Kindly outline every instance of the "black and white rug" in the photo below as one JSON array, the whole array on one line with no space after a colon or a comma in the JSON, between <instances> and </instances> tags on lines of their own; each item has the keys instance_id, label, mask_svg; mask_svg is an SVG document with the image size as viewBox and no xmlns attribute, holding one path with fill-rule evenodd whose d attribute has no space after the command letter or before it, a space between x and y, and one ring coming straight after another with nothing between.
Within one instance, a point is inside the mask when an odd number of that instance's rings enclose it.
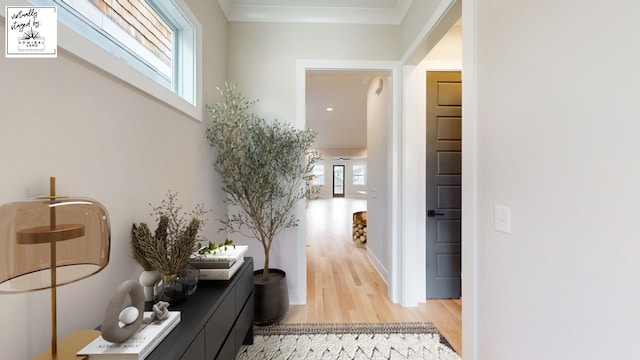
<instances>
[{"instance_id":1,"label":"black and white rug","mask_svg":"<svg viewBox=\"0 0 640 360\"><path fill-rule=\"evenodd\" d=\"M254 328L254 345L242 347L236 359L241 360L257 359L264 360L287 360L310 359L324 360L361 359L402 359L457 360L461 359L434 325L427 323L407 323L363 324L281 324Z\"/></svg>"}]
</instances>

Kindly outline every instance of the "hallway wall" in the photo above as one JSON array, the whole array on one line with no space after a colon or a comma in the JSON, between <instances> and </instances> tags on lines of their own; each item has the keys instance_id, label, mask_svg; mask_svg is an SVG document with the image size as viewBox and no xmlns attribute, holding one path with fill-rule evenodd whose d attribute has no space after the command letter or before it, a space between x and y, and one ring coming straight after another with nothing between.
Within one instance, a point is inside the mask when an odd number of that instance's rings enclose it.
<instances>
[{"instance_id":1,"label":"hallway wall","mask_svg":"<svg viewBox=\"0 0 640 360\"><path fill-rule=\"evenodd\" d=\"M181 204L187 209L201 203L210 210L209 219L221 217L226 211L218 178L212 167L213 156L205 136L206 121L200 122L84 61L59 46L56 59L29 59L0 57L0 135L0 166L2 177L0 188L0 204L28 199L48 193L49 176L56 176L58 194L92 197L104 204L111 219L111 253L109 265L96 276L58 288L58 334L60 339L72 331L97 326L102 320L106 306L116 286L126 279L136 279L143 269L131 258L130 235L132 223L145 221L152 227L149 202L158 205L168 190L178 191ZM20 294L0 294L0 346L2 359L27 359L50 346L50 296L48 290ZM186 0L203 27L204 59L204 100L211 103L218 98L215 87L224 85L226 68L227 22L215 1ZM217 239L217 223L211 219L205 229L205 237ZM4 48L6 22L0 16L0 47Z\"/></svg>"},{"instance_id":2,"label":"hallway wall","mask_svg":"<svg viewBox=\"0 0 640 360\"><path fill-rule=\"evenodd\" d=\"M464 135L471 140L463 151L464 166L468 166L465 200L468 209L463 241L470 255L464 261L464 281L473 282L465 289L473 291L477 313L464 317L465 337L464 359L493 360L576 359L587 360L640 358L640 350L628 345L636 343L640 313L637 309L640 296L640 240L638 221L640 214L640 103L637 98L640 93L640 49L635 45L640 29L640 3L617 0L607 2L585 1L472 0L464 3L464 102L470 105L463 121ZM494 209L496 205L510 207L511 231L506 233L495 230Z\"/></svg>"}]
</instances>

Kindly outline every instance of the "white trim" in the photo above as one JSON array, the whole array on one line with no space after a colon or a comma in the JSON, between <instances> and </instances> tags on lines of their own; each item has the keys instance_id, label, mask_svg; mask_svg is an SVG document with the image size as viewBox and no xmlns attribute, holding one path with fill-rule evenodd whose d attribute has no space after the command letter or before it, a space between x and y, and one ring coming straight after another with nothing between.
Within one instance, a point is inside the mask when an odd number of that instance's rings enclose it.
<instances>
[{"instance_id":1,"label":"white trim","mask_svg":"<svg viewBox=\"0 0 640 360\"><path fill-rule=\"evenodd\" d=\"M400 25L414 0L399 0L395 7L373 7L369 8L363 7L333 6L298 6L286 4L287 6L254 4L237 4L229 0L217 0L228 21L244 22L319 23L364 24Z\"/></svg>"},{"instance_id":2,"label":"white trim","mask_svg":"<svg viewBox=\"0 0 640 360\"><path fill-rule=\"evenodd\" d=\"M295 270L297 274L306 274L306 207L297 207L296 216L300 220L298 228L296 232L296 268ZM299 129L304 129L306 121L305 115L306 83L306 74L305 69L298 64L296 71L296 120L295 127ZM307 290L307 276L299 276L299 286L296 286L299 292L290 295L290 303L297 304L306 304Z\"/></svg>"},{"instance_id":3,"label":"white trim","mask_svg":"<svg viewBox=\"0 0 640 360\"><path fill-rule=\"evenodd\" d=\"M173 65L172 88L174 92L189 102L198 104L198 84L203 81L200 79L202 66L201 55L203 51L202 46L202 27L183 0L175 0L171 1L163 0L147 0L150 6L155 9L168 18L169 23L177 27L173 35L174 53L172 64ZM174 16L178 11L182 16ZM200 71L197 69L200 65Z\"/></svg>"},{"instance_id":4,"label":"white trim","mask_svg":"<svg viewBox=\"0 0 640 360\"><path fill-rule=\"evenodd\" d=\"M423 60L428 53L460 17L460 0L442 0L433 15L427 22L402 58L401 63L404 67L404 76L403 129L402 133L403 139L402 151L405 155L402 171L404 194L402 199L403 213L401 226L404 238L405 254L402 263L406 283L403 287L404 306L415 306L426 299L426 199L426 127L425 121L426 113L425 107L426 101L426 66ZM425 273L419 273L414 269L425 269Z\"/></svg>"},{"instance_id":5,"label":"white trim","mask_svg":"<svg viewBox=\"0 0 640 360\"><path fill-rule=\"evenodd\" d=\"M392 79L392 117L389 127L389 137L390 141L389 154L388 205L388 231L390 260L388 282L388 293L391 300L396 303L404 304L404 294L402 290L404 283L404 268L398 265L402 264L403 256L402 232L399 225L403 209L399 205L403 202L400 197L402 193L401 184L402 153L399 148L402 142L401 135L401 98L402 82L399 63L391 61L324 60L316 60L298 59L296 63L296 127L304 128L306 121L306 70L380 70L389 72ZM298 232L296 255L298 260L296 271L302 274L306 273L306 244L304 232ZM301 277L301 291L304 291L304 302L299 302L302 304L306 303L306 277ZM297 213L298 219L303 219L302 224L306 217L303 210Z\"/></svg>"},{"instance_id":6,"label":"white trim","mask_svg":"<svg viewBox=\"0 0 640 360\"><path fill-rule=\"evenodd\" d=\"M408 274L408 285L405 291L406 295L406 306L416 306L426 300L426 272L410 271L410 269L426 269L426 206L426 71L442 71L446 70L461 71L461 62L436 63L424 60L417 65L408 65L404 67L404 145L404 152L411 155L405 157L405 189L407 189L407 196L404 201L405 207L403 220L405 243L408 248L405 270Z\"/></svg>"},{"instance_id":7,"label":"white trim","mask_svg":"<svg viewBox=\"0 0 640 360\"><path fill-rule=\"evenodd\" d=\"M426 90L424 84L423 67L405 66L403 70L404 98L403 109L404 125L403 130L404 176L404 188L407 195L403 201L404 207L402 224L405 238L406 253L403 263L404 271L407 275L404 290L405 306L415 306L426 299L426 240L426 220L422 209L426 209L426 182L425 178L426 146L426 132L424 103Z\"/></svg>"},{"instance_id":8,"label":"white trim","mask_svg":"<svg viewBox=\"0 0 640 360\"><path fill-rule=\"evenodd\" d=\"M402 63L407 71L407 87L406 116L415 116L424 119L426 72L428 61L421 63L425 56L440 38L439 33L448 30L455 20L462 14L463 28L463 58L462 63L463 91L463 112L462 133L463 138L462 165L463 169L462 182L462 306L462 323L463 351L465 360L475 360L477 356L477 261L478 251L477 228L477 121L476 40L475 25L477 0L462 1L456 0L443 0L434 15L428 22L402 58ZM430 66L439 67L441 71L448 67L456 68L456 63L435 63L431 62ZM426 203L419 202L418 207L421 219L426 215ZM419 160L418 174L425 174L426 161ZM426 178L420 178L418 189L426 187ZM425 134L426 142L426 132L419 130L419 134ZM404 264L408 272L410 264ZM408 172L405 176L415 175ZM411 89L412 83L415 89Z\"/></svg>"},{"instance_id":9,"label":"white trim","mask_svg":"<svg viewBox=\"0 0 640 360\"><path fill-rule=\"evenodd\" d=\"M393 111L390 135L391 139L389 150L390 181L388 183L388 191L390 198L388 202L389 206L388 214L392 225L388 227L389 249L389 256L391 260L389 282L388 286L391 300L406 307L407 301L406 290L408 286L407 275L415 271L415 267L408 271L405 264L407 247L405 241L403 224L404 218L404 204L406 193L403 182L405 170L404 168L403 135L404 122L403 111L403 80L400 63L396 63L393 75L392 92L393 98L392 103Z\"/></svg>"},{"instance_id":10,"label":"white trim","mask_svg":"<svg viewBox=\"0 0 640 360\"><path fill-rule=\"evenodd\" d=\"M375 254L371 249L367 248L367 255L372 264L374 268L378 273L381 278L385 284L389 287L389 282L386 280L389 278L389 274L384 265L378 258Z\"/></svg>"},{"instance_id":11,"label":"white trim","mask_svg":"<svg viewBox=\"0 0 640 360\"><path fill-rule=\"evenodd\" d=\"M461 5L459 0L442 0L430 18L401 58L400 63L406 65L415 65L422 61L435 44L441 39L441 36L437 36L434 31L439 26L441 22L448 19L449 16L456 13ZM456 21L460 16L455 16L452 23ZM450 26L445 26L447 32Z\"/></svg>"},{"instance_id":12,"label":"white trim","mask_svg":"<svg viewBox=\"0 0 640 360\"><path fill-rule=\"evenodd\" d=\"M477 230L478 208L478 166L477 151L478 147L477 120L478 103L477 78L477 54L476 21L477 15L476 0L465 0L462 6L463 30L462 40L463 48L463 65L462 80L464 85L462 89L463 109L462 136L464 140L462 146L462 219L462 292L463 296L462 315L462 325L463 351L466 360L475 360L478 356L478 301L477 297L478 277L478 243Z\"/></svg>"}]
</instances>

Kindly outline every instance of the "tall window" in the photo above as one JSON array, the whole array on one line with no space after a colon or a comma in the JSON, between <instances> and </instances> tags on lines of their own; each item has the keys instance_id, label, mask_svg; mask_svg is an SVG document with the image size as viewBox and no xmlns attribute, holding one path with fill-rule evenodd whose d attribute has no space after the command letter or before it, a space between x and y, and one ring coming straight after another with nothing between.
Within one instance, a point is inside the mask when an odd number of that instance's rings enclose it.
<instances>
[{"instance_id":1,"label":"tall window","mask_svg":"<svg viewBox=\"0 0 640 360\"><path fill-rule=\"evenodd\" d=\"M129 0L125 1L111 0L29 0L35 5L54 5L58 7L58 20L86 38L176 94L194 106L196 102L196 31L192 23L174 0Z\"/></svg>"},{"instance_id":2,"label":"tall window","mask_svg":"<svg viewBox=\"0 0 640 360\"><path fill-rule=\"evenodd\" d=\"M310 185L314 185L321 186L325 185L325 172L324 165L314 165L313 172L313 179Z\"/></svg>"},{"instance_id":3,"label":"tall window","mask_svg":"<svg viewBox=\"0 0 640 360\"><path fill-rule=\"evenodd\" d=\"M365 179L365 167L362 165L353 165L352 169L353 173L352 181L353 185L364 185L366 184Z\"/></svg>"}]
</instances>

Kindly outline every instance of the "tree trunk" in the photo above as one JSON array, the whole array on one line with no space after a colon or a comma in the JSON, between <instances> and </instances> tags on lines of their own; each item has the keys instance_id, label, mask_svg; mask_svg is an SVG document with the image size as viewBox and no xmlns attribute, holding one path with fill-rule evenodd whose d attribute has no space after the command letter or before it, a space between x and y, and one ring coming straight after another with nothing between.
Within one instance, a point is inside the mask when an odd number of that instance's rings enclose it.
<instances>
[{"instance_id":1,"label":"tree trunk","mask_svg":"<svg viewBox=\"0 0 640 360\"><path fill-rule=\"evenodd\" d=\"M264 264L262 277L265 282L268 281L269 275L269 254L267 251L265 254L265 259Z\"/></svg>"}]
</instances>

